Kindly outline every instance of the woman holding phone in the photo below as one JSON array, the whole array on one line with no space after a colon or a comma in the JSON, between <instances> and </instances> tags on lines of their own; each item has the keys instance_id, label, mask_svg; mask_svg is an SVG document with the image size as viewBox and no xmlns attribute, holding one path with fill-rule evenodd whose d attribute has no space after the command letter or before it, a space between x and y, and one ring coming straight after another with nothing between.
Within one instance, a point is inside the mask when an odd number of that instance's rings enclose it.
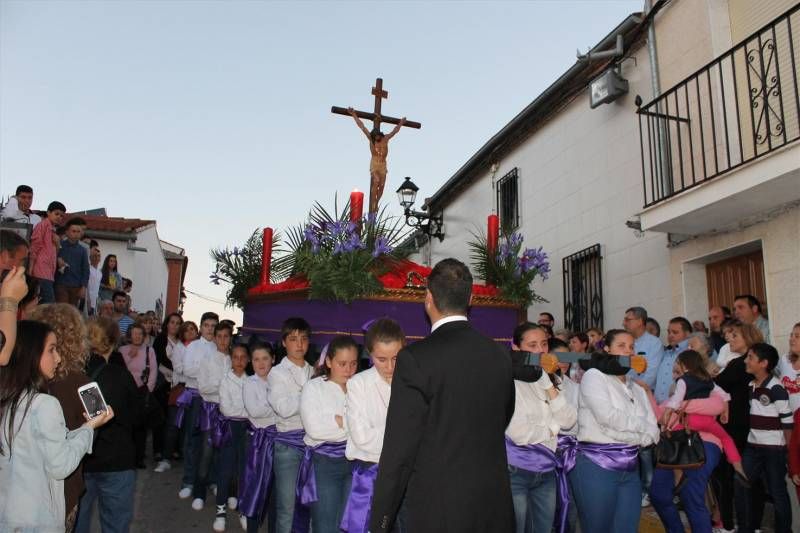
<instances>
[{"instance_id":1,"label":"woman holding phone","mask_svg":"<svg viewBox=\"0 0 800 533\"><path fill-rule=\"evenodd\" d=\"M99 501L99 517L102 531L127 532L132 518L135 486L135 449L133 429L142 415L140 398L135 382L119 352L115 351L120 333L116 322L106 317L96 317L89 321L87 328L91 355L87 364L87 374L90 380L97 383L107 403L117 406L115 419L98 431L92 452L84 461L84 477L86 491L81 498L76 533L89 533L91 526L91 518L95 501Z\"/></svg>"},{"instance_id":2,"label":"woman holding phone","mask_svg":"<svg viewBox=\"0 0 800 533\"><path fill-rule=\"evenodd\" d=\"M86 421L79 429L67 431L62 410L58 401L47 393L47 383L55 377L56 369L61 360L56 344L56 336L52 329L44 323L32 321L19 321L16 342L8 365L0 373L0 479L0 531L37 531L45 533L65 530L65 507L63 481L78 465L85 455L91 450L94 431L112 419L114 415L110 405L107 412Z\"/></svg>"}]
</instances>

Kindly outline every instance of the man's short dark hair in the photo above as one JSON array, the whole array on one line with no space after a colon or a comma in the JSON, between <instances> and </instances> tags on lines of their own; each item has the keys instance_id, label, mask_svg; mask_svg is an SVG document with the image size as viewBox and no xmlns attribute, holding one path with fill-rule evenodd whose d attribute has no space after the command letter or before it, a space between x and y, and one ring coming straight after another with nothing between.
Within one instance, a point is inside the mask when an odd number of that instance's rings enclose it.
<instances>
[{"instance_id":1,"label":"man's short dark hair","mask_svg":"<svg viewBox=\"0 0 800 533\"><path fill-rule=\"evenodd\" d=\"M767 360L767 372L771 373L777 365L779 361L779 355L776 349L772 345L765 343L757 343L750 347L750 349L757 358L761 361Z\"/></svg>"},{"instance_id":2,"label":"man's short dark hair","mask_svg":"<svg viewBox=\"0 0 800 533\"><path fill-rule=\"evenodd\" d=\"M629 313L633 313L634 317L641 319L644 324L646 324L648 318L648 314L645 308L638 306L633 307L629 308L625 311L625 314Z\"/></svg>"},{"instance_id":3,"label":"man's short dark hair","mask_svg":"<svg viewBox=\"0 0 800 533\"><path fill-rule=\"evenodd\" d=\"M72 226L85 226L87 225L86 221L82 218L78 217L71 217L64 225L65 228L68 228Z\"/></svg>"},{"instance_id":4,"label":"man's short dark hair","mask_svg":"<svg viewBox=\"0 0 800 533\"><path fill-rule=\"evenodd\" d=\"M668 322L671 324L679 324L683 330L687 333L691 333L693 330L692 326L688 319L684 317L679 316L673 318Z\"/></svg>"},{"instance_id":5,"label":"man's short dark hair","mask_svg":"<svg viewBox=\"0 0 800 533\"><path fill-rule=\"evenodd\" d=\"M128 296L125 292L117 290L117 291L114 292L112 296L112 301L117 299L118 297L122 297L126 299L126 301Z\"/></svg>"},{"instance_id":6,"label":"man's short dark hair","mask_svg":"<svg viewBox=\"0 0 800 533\"><path fill-rule=\"evenodd\" d=\"M565 349L569 352L569 347L567 343L557 337L552 338L548 339L548 349L550 352L554 351L558 349Z\"/></svg>"},{"instance_id":7,"label":"man's short dark hair","mask_svg":"<svg viewBox=\"0 0 800 533\"><path fill-rule=\"evenodd\" d=\"M132 287L133 283L131 279L123 277L123 287ZM215 317L216 315L218 320L218 317L215 313Z\"/></svg>"},{"instance_id":8,"label":"man's short dark hair","mask_svg":"<svg viewBox=\"0 0 800 533\"><path fill-rule=\"evenodd\" d=\"M365 344L367 351L371 352L377 342L387 343L397 341L404 345L405 343L405 335L400 325L395 321L389 318L382 318L375 321L368 329L365 335Z\"/></svg>"},{"instance_id":9,"label":"man's short dark hair","mask_svg":"<svg viewBox=\"0 0 800 533\"><path fill-rule=\"evenodd\" d=\"M463 263L452 257L438 262L434 267L428 278L427 287L433 298L434 305L441 313L466 314L470 301L473 279L468 267Z\"/></svg>"},{"instance_id":10,"label":"man's short dark hair","mask_svg":"<svg viewBox=\"0 0 800 533\"><path fill-rule=\"evenodd\" d=\"M94 248L99 247L99 243L96 240L92 239L91 239L89 244L90 246L90 248Z\"/></svg>"},{"instance_id":11,"label":"man's short dark hair","mask_svg":"<svg viewBox=\"0 0 800 533\"><path fill-rule=\"evenodd\" d=\"M721 305L723 306L719 306L723 313L725 319L732 317L732 313L730 308L727 306Z\"/></svg>"},{"instance_id":12,"label":"man's short dark hair","mask_svg":"<svg viewBox=\"0 0 800 533\"><path fill-rule=\"evenodd\" d=\"M284 321L281 327L281 339L285 340L291 332L297 331L304 333L310 336L311 332L311 328L308 322L304 319L300 317L290 317Z\"/></svg>"},{"instance_id":13,"label":"man's short dark hair","mask_svg":"<svg viewBox=\"0 0 800 533\"><path fill-rule=\"evenodd\" d=\"M215 334L221 331L226 330L232 335L233 333L233 326L227 322L223 321L217 324L214 329L214 334ZM202 324L202 319L201 322Z\"/></svg>"},{"instance_id":14,"label":"man's short dark hair","mask_svg":"<svg viewBox=\"0 0 800 533\"><path fill-rule=\"evenodd\" d=\"M652 324L656 329L658 333L659 337L661 332L661 327L657 320L651 317L648 317L645 324Z\"/></svg>"},{"instance_id":15,"label":"man's short dark hair","mask_svg":"<svg viewBox=\"0 0 800 533\"><path fill-rule=\"evenodd\" d=\"M540 312L539 315L541 316L543 315L547 317L551 322L555 322L554 316L551 313L547 312Z\"/></svg>"},{"instance_id":16,"label":"man's short dark hair","mask_svg":"<svg viewBox=\"0 0 800 533\"><path fill-rule=\"evenodd\" d=\"M28 185L27 185L22 184L17 186L15 193L15 195L18 195L24 193L28 193L33 194L33 188Z\"/></svg>"},{"instance_id":17,"label":"man's short dark hair","mask_svg":"<svg viewBox=\"0 0 800 533\"><path fill-rule=\"evenodd\" d=\"M23 246L27 248L29 247L29 243L22 237L14 231L6 230L0 230L0 252L5 252L11 254L15 254L18 249Z\"/></svg>"},{"instance_id":18,"label":"man's short dark hair","mask_svg":"<svg viewBox=\"0 0 800 533\"><path fill-rule=\"evenodd\" d=\"M58 201L51 201L47 208L47 212L51 212L57 210L59 210L63 212L66 212L66 208L64 204Z\"/></svg>"},{"instance_id":19,"label":"man's short dark hair","mask_svg":"<svg viewBox=\"0 0 800 533\"><path fill-rule=\"evenodd\" d=\"M760 301L754 296L750 294L739 295L735 296L734 301L741 300L746 300L749 307L756 307L759 314L763 313Z\"/></svg>"},{"instance_id":20,"label":"man's short dark hair","mask_svg":"<svg viewBox=\"0 0 800 533\"><path fill-rule=\"evenodd\" d=\"M544 326L531 322L523 322L516 327L513 332L512 337L513 344L519 347L521 345L523 338L526 333L530 331L539 330L544 331L546 335L547 332Z\"/></svg>"},{"instance_id":21,"label":"man's short dark hair","mask_svg":"<svg viewBox=\"0 0 800 533\"><path fill-rule=\"evenodd\" d=\"M217 313L211 312L204 312L201 317L200 324L207 320L213 320L217 322L219 322L219 317Z\"/></svg>"}]
</instances>

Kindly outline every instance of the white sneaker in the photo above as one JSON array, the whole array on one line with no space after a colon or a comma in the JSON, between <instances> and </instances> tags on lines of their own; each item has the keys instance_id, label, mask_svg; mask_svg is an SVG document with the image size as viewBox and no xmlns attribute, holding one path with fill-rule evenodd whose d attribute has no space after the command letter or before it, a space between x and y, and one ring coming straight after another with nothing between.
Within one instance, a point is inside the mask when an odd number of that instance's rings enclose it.
<instances>
[{"instance_id":1,"label":"white sneaker","mask_svg":"<svg viewBox=\"0 0 800 533\"><path fill-rule=\"evenodd\" d=\"M243 515L239 514L239 520L241 528L245 531L247 531L247 517Z\"/></svg>"},{"instance_id":2,"label":"white sneaker","mask_svg":"<svg viewBox=\"0 0 800 533\"><path fill-rule=\"evenodd\" d=\"M712 533L735 533L735 530L733 530L725 529L724 527L718 528L714 527L716 528L712 528Z\"/></svg>"},{"instance_id":3,"label":"white sneaker","mask_svg":"<svg viewBox=\"0 0 800 533\"><path fill-rule=\"evenodd\" d=\"M223 516L220 516L216 517L213 523L213 530L217 532L223 532L225 531L226 523L226 518Z\"/></svg>"},{"instance_id":4,"label":"white sneaker","mask_svg":"<svg viewBox=\"0 0 800 533\"><path fill-rule=\"evenodd\" d=\"M642 496L641 503L641 507L644 508L650 506L650 499L648 494L643 494Z\"/></svg>"},{"instance_id":5,"label":"white sneaker","mask_svg":"<svg viewBox=\"0 0 800 533\"><path fill-rule=\"evenodd\" d=\"M178 495L180 499L186 499L190 497L192 495L193 489L192 487L184 487L179 491Z\"/></svg>"},{"instance_id":6,"label":"white sneaker","mask_svg":"<svg viewBox=\"0 0 800 533\"><path fill-rule=\"evenodd\" d=\"M229 510L236 510L238 505L238 499L235 497L229 497L227 501L227 505Z\"/></svg>"},{"instance_id":7,"label":"white sneaker","mask_svg":"<svg viewBox=\"0 0 800 533\"><path fill-rule=\"evenodd\" d=\"M154 468L154 472L158 473L162 473L170 469L171 469L171 465L169 461L165 460L162 460L158 462L156 467Z\"/></svg>"},{"instance_id":8,"label":"white sneaker","mask_svg":"<svg viewBox=\"0 0 800 533\"><path fill-rule=\"evenodd\" d=\"M192 502L191 506L193 510L199 511L203 509L204 505L204 500L200 498L195 498Z\"/></svg>"}]
</instances>

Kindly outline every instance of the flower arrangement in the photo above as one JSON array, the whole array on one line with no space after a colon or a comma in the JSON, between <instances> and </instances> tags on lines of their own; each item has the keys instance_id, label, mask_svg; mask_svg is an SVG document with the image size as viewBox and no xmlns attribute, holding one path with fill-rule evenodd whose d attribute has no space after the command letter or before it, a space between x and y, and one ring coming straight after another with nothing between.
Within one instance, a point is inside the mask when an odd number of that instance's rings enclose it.
<instances>
[{"instance_id":1,"label":"flower arrangement","mask_svg":"<svg viewBox=\"0 0 800 533\"><path fill-rule=\"evenodd\" d=\"M541 248L523 248L523 236L515 231L502 237L496 251L490 252L485 235L472 234L476 239L468 244L471 251L472 264L476 274L488 284L497 286L502 297L523 307L527 307L535 302L547 302L533 290L532 285L537 277L546 280L551 272L547 253Z\"/></svg>"},{"instance_id":2,"label":"flower arrangement","mask_svg":"<svg viewBox=\"0 0 800 533\"><path fill-rule=\"evenodd\" d=\"M262 260L262 250L261 229L256 229L241 248L234 246L232 249L228 247L212 249L210 253L215 265L215 269L209 277L212 284L219 285L224 282L231 285L226 294L226 306L244 308L248 289L259 282ZM272 251L273 257L282 251L279 246L281 236L276 232L273 236L273 244ZM273 273L273 281L277 281Z\"/></svg>"},{"instance_id":3,"label":"flower arrangement","mask_svg":"<svg viewBox=\"0 0 800 533\"><path fill-rule=\"evenodd\" d=\"M316 202L305 225L291 229L288 233L291 252L278 260L274 267L279 274L290 277L302 274L310 284L310 298L344 301L348 303L357 298L374 294L382 290L383 286L378 278L407 256L410 251L401 246L407 234L400 218L387 216L384 209L377 215L370 215L357 221L350 221L349 203L340 213L335 204L333 213L327 211L321 204Z\"/></svg>"}]
</instances>

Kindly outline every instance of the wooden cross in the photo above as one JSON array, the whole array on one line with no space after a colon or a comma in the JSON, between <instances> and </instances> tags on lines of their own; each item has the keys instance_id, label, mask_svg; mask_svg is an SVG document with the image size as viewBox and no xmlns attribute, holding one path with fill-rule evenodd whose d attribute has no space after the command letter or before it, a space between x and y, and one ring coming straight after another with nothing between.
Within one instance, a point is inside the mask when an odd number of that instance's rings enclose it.
<instances>
[{"instance_id":1,"label":"wooden cross","mask_svg":"<svg viewBox=\"0 0 800 533\"><path fill-rule=\"evenodd\" d=\"M375 97L374 108L373 112L356 111L357 117L373 121L373 129L380 130L381 123L398 124L401 120L395 117L383 116L381 110L382 99L388 99L388 92L383 89L383 82L382 78L377 78L371 93ZM333 106L330 111L335 114L350 116L347 108ZM421 123L407 120L405 121L404 126L417 129L421 129Z\"/></svg>"}]
</instances>

